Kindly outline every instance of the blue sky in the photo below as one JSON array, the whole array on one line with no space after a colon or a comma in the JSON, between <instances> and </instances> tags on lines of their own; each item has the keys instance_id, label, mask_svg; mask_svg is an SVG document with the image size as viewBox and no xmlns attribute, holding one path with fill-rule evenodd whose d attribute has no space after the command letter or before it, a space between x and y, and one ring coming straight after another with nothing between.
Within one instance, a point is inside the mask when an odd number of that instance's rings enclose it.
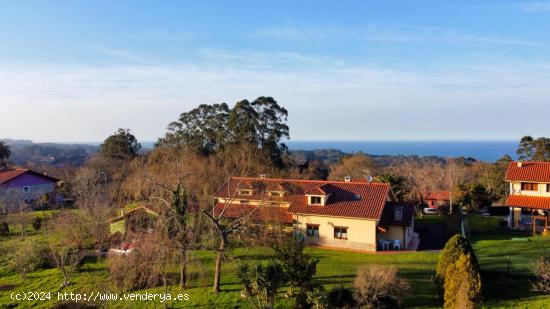
<instances>
[{"instance_id":1,"label":"blue sky","mask_svg":"<svg viewBox=\"0 0 550 309\"><path fill-rule=\"evenodd\" d=\"M155 140L165 132L166 125L181 113L203 103L228 102L265 95L273 96L288 109L292 139L301 140L516 140L526 133L536 136L549 135L550 122L550 2L492 1L299 1L187 1L0 1L0 137L25 138L41 141L100 141L120 127L131 128L140 140Z\"/></svg>"}]
</instances>

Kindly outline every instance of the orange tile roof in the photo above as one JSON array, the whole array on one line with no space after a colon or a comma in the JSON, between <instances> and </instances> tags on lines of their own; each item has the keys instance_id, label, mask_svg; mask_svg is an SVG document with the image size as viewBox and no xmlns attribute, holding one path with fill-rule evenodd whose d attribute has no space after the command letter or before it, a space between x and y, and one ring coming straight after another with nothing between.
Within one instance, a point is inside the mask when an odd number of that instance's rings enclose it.
<instances>
[{"instance_id":1,"label":"orange tile roof","mask_svg":"<svg viewBox=\"0 0 550 309\"><path fill-rule=\"evenodd\" d=\"M41 177L47 178L55 182L58 182L59 180L53 177L42 174L28 169L6 169L8 170L4 170L0 171L0 184L2 184L14 179L26 173L31 173Z\"/></svg>"},{"instance_id":2,"label":"orange tile roof","mask_svg":"<svg viewBox=\"0 0 550 309\"><path fill-rule=\"evenodd\" d=\"M10 169L6 170L0 171L0 184L4 183L17 177L27 172L29 170L25 169Z\"/></svg>"},{"instance_id":3,"label":"orange tile roof","mask_svg":"<svg viewBox=\"0 0 550 309\"><path fill-rule=\"evenodd\" d=\"M302 180L235 177L233 177L218 190L216 196L223 198L248 199L278 201L290 203L288 212L298 214L320 215L358 218L373 219L380 219L390 192L390 185L383 183L332 181ZM252 196L240 196L238 190L244 182L259 183L264 185L256 185L257 188L268 187L273 183L279 183L286 188L287 193L282 197L268 197L263 190L256 190ZM316 206L308 205L305 193L320 187L325 192L331 193L325 206Z\"/></svg>"},{"instance_id":4,"label":"orange tile roof","mask_svg":"<svg viewBox=\"0 0 550 309\"><path fill-rule=\"evenodd\" d=\"M546 209L550 209L550 197L531 196L525 195L511 195L507 197L506 206L520 207L527 208Z\"/></svg>"},{"instance_id":5,"label":"orange tile roof","mask_svg":"<svg viewBox=\"0 0 550 309\"><path fill-rule=\"evenodd\" d=\"M428 200L450 200L450 195L452 194L448 191L435 191L433 192L429 192L426 197L425 199Z\"/></svg>"},{"instance_id":6,"label":"orange tile roof","mask_svg":"<svg viewBox=\"0 0 550 309\"><path fill-rule=\"evenodd\" d=\"M327 185L325 185L327 184L316 187L305 192L305 194L312 195L328 195L328 193L326 189ZM324 186L325 188L325 189L323 188Z\"/></svg>"},{"instance_id":7,"label":"orange tile roof","mask_svg":"<svg viewBox=\"0 0 550 309\"><path fill-rule=\"evenodd\" d=\"M518 166L518 162L510 162L505 178L505 180L510 181L522 181L545 182L550 182L550 162L521 162L521 167Z\"/></svg>"},{"instance_id":8,"label":"orange tile roof","mask_svg":"<svg viewBox=\"0 0 550 309\"><path fill-rule=\"evenodd\" d=\"M243 218L249 215L252 221L275 222L291 224L293 221L292 214L288 212L286 207L272 206L256 206L237 204L228 204L218 203L214 209L214 214L217 216L225 209L223 217L232 219Z\"/></svg>"}]
</instances>

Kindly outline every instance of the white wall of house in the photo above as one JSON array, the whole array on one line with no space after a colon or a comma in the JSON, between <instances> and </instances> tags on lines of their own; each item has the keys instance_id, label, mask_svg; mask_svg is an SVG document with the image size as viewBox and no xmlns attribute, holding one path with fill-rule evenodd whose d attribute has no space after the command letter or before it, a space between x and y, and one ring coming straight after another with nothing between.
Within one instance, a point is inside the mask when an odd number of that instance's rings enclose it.
<instances>
[{"instance_id":1,"label":"white wall of house","mask_svg":"<svg viewBox=\"0 0 550 309\"><path fill-rule=\"evenodd\" d=\"M400 240L401 244L401 249L405 249L409 245L412 240L414 231L414 227L412 224L410 227L402 226L390 226L388 232L378 232L378 240L386 240L391 241L396 240Z\"/></svg>"},{"instance_id":2,"label":"white wall of house","mask_svg":"<svg viewBox=\"0 0 550 309\"><path fill-rule=\"evenodd\" d=\"M343 248L361 250L376 251L376 232L377 220L337 217L333 217L306 215L295 215L294 218L296 221L296 228L305 235L307 243L331 247ZM347 239L336 239L334 236L334 227L347 227ZM319 226L319 237L307 237L306 232L307 224Z\"/></svg>"},{"instance_id":3,"label":"white wall of house","mask_svg":"<svg viewBox=\"0 0 550 309\"><path fill-rule=\"evenodd\" d=\"M538 187L536 191L526 190L521 190L521 182L511 182L510 187L510 194L521 195L537 196L550 197L550 192L547 191L547 183L538 183ZM532 183L537 183L535 182L529 182Z\"/></svg>"}]
</instances>

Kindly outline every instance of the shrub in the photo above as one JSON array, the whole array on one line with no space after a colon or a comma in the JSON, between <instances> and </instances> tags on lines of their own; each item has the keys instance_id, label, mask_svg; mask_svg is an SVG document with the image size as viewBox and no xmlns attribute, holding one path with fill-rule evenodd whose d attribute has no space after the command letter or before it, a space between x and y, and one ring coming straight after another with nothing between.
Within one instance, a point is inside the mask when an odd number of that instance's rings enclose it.
<instances>
[{"instance_id":1,"label":"shrub","mask_svg":"<svg viewBox=\"0 0 550 309\"><path fill-rule=\"evenodd\" d=\"M114 256L109 258L107 264L110 278L116 287L122 291L127 291L139 289L155 287L161 283L162 275L161 262L162 254L159 253L158 243L148 238L137 244L137 249L126 256Z\"/></svg>"},{"instance_id":2,"label":"shrub","mask_svg":"<svg viewBox=\"0 0 550 309\"><path fill-rule=\"evenodd\" d=\"M266 265L258 264L254 265L253 269L250 269L248 264L241 264L238 269L237 275L244 289L246 297L251 301L255 308L261 309L266 308L273 308L275 303L275 299L277 291L283 282L283 275L281 266L278 262L272 261Z\"/></svg>"},{"instance_id":3,"label":"shrub","mask_svg":"<svg viewBox=\"0 0 550 309\"><path fill-rule=\"evenodd\" d=\"M398 276L397 268L391 266L381 265L367 265L359 268L357 275L354 282L356 293L356 301L361 305L381 307L387 306L392 307L398 306L410 289L408 283L403 279Z\"/></svg>"},{"instance_id":4,"label":"shrub","mask_svg":"<svg viewBox=\"0 0 550 309\"><path fill-rule=\"evenodd\" d=\"M42 218L40 217L35 217L35 218L32 223L32 226L35 231L37 231L41 229L42 225Z\"/></svg>"},{"instance_id":5,"label":"shrub","mask_svg":"<svg viewBox=\"0 0 550 309\"><path fill-rule=\"evenodd\" d=\"M329 308L351 308L356 304L354 299L352 290L351 290L342 286L333 288L329 293L328 296Z\"/></svg>"},{"instance_id":6,"label":"shrub","mask_svg":"<svg viewBox=\"0 0 550 309\"><path fill-rule=\"evenodd\" d=\"M449 265L446 271L444 286L444 308L459 308L463 309L475 308L481 299L481 280L480 275L470 256L466 254L462 254L455 263Z\"/></svg>"},{"instance_id":7,"label":"shrub","mask_svg":"<svg viewBox=\"0 0 550 309\"><path fill-rule=\"evenodd\" d=\"M0 236L8 236L10 232L9 225L7 222L1 222L0 225Z\"/></svg>"},{"instance_id":8,"label":"shrub","mask_svg":"<svg viewBox=\"0 0 550 309\"><path fill-rule=\"evenodd\" d=\"M310 288L312 279L316 272L316 267L319 261L319 260L304 253L304 241L293 237L292 237L279 246L275 247L276 259L281 265L286 280L290 286L290 294L293 294L295 288L301 289L301 292L304 296Z\"/></svg>"},{"instance_id":9,"label":"shrub","mask_svg":"<svg viewBox=\"0 0 550 309\"><path fill-rule=\"evenodd\" d=\"M34 240L26 240L20 244L14 252L9 261L9 267L10 269L19 273L21 277L24 277L27 273L35 270L48 264L47 255L47 249L44 244Z\"/></svg>"},{"instance_id":10,"label":"shrub","mask_svg":"<svg viewBox=\"0 0 550 309\"><path fill-rule=\"evenodd\" d=\"M479 268L475 254L470 244L467 239L459 234L457 234L448 240L439 258L436 268L434 281L436 285L438 294L442 301L444 294L444 285L447 268L456 262L461 255L468 255L470 258L473 266L479 273Z\"/></svg>"},{"instance_id":11,"label":"shrub","mask_svg":"<svg viewBox=\"0 0 550 309\"><path fill-rule=\"evenodd\" d=\"M532 284L533 290L539 292L550 293L550 257L541 257L537 263L535 267L536 281Z\"/></svg>"},{"instance_id":12,"label":"shrub","mask_svg":"<svg viewBox=\"0 0 550 309\"><path fill-rule=\"evenodd\" d=\"M307 292L306 296L307 298L307 302L312 309L328 309L329 307L329 303L328 294L322 285L312 290Z\"/></svg>"}]
</instances>

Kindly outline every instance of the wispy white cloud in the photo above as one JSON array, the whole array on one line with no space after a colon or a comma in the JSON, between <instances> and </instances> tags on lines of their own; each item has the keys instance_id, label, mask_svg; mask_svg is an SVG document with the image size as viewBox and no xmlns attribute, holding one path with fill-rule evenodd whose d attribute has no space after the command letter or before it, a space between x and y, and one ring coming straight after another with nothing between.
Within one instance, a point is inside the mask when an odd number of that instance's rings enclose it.
<instances>
[{"instance_id":1,"label":"wispy white cloud","mask_svg":"<svg viewBox=\"0 0 550 309\"><path fill-rule=\"evenodd\" d=\"M476 45L512 45L535 46L540 43L525 40L504 38L471 34L449 28L437 27L428 27L405 25L373 25L365 27L346 28L336 27L296 27L292 26L270 27L259 29L250 34L255 38L272 39L284 41L299 41L303 42L322 41L342 41L353 40L365 42L388 43L409 43L413 44L424 43L433 44Z\"/></svg>"},{"instance_id":2,"label":"wispy white cloud","mask_svg":"<svg viewBox=\"0 0 550 309\"><path fill-rule=\"evenodd\" d=\"M293 53L239 53L217 50L205 51L206 64L132 64L104 66L78 65L19 65L3 66L0 70L0 109L3 113L0 128L3 137L33 138L39 140L100 140L119 127L132 128L141 140L152 140L164 133L167 124L177 118L180 113L203 103L225 102L232 103L244 98L272 95L290 111L291 136L296 139L337 139L514 138L528 132L537 135L550 130L550 125L546 118L550 111L547 99L550 95L550 72L548 64L529 64L523 63L495 65L482 64L470 67L455 65L436 71L382 69ZM298 61L303 69L291 70L279 64L285 61ZM529 115L531 121L524 122L525 114L517 111L538 111ZM280 62L269 65L268 58L281 58ZM511 127L508 123L522 123L521 127Z\"/></svg>"}]
</instances>

